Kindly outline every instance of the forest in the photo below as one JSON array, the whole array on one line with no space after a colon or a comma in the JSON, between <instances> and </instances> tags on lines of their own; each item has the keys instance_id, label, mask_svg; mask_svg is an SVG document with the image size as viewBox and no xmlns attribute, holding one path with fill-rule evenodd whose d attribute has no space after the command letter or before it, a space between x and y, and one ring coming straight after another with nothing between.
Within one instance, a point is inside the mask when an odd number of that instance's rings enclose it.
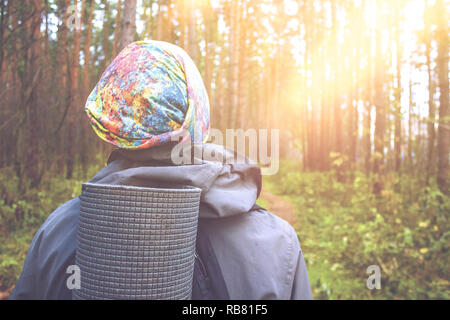
<instances>
[{"instance_id":1,"label":"forest","mask_svg":"<svg viewBox=\"0 0 450 320\"><path fill-rule=\"evenodd\" d=\"M263 177L265 193L257 203L274 211L278 201L289 205L304 254L315 299L450 299L450 205L449 0L62 0L0 0L0 299L8 297L19 275L33 235L52 211L81 192L81 184L103 167L113 148L96 137L84 112L85 102L104 70L126 45L136 40L149 39L166 41L184 48L196 64L202 76L209 96L212 128L221 129L280 129L280 168L277 174ZM377 264L381 269L381 290L368 290L366 268Z\"/></svg>"}]
</instances>

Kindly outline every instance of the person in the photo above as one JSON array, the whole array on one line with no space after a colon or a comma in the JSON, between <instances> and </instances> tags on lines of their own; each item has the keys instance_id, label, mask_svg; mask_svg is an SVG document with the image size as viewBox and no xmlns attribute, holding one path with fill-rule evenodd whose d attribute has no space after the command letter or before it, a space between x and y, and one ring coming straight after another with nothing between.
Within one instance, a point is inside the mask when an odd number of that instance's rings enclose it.
<instances>
[{"instance_id":1,"label":"person","mask_svg":"<svg viewBox=\"0 0 450 320\"><path fill-rule=\"evenodd\" d=\"M250 160L238 163L224 160L235 157L235 152L218 145L207 143L209 128L209 106L208 97L198 69L185 51L175 45L159 41L139 41L126 46L108 67L87 100L85 110L93 128L99 137L117 147L110 155L107 165L91 179L91 183L143 186L150 186L156 183L191 185L202 189L199 217L197 247L202 260L194 266L193 299L312 299L311 291L305 262L295 230L285 221L255 204L262 187L261 171L257 164ZM71 299L72 294L67 284L69 266L75 264L75 258L80 201L78 197L57 208L47 219L34 236L22 272L10 299ZM175 163L173 155L174 147L187 142L191 152L193 163ZM214 159L199 158L195 148L199 148L215 155Z\"/></svg>"}]
</instances>

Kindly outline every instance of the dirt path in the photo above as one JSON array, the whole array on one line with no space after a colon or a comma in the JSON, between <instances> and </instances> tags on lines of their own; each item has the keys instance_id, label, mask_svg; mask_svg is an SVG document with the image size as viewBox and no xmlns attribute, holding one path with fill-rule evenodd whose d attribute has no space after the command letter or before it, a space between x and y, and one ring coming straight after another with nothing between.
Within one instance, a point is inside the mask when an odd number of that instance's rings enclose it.
<instances>
[{"instance_id":1,"label":"dirt path","mask_svg":"<svg viewBox=\"0 0 450 320\"><path fill-rule=\"evenodd\" d=\"M294 209L292 205L281 197L272 193L266 189L263 188L260 197L268 203L268 207L267 210L287 221L292 225L294 225L295 219Z\"/></svg>"}]
</instances>

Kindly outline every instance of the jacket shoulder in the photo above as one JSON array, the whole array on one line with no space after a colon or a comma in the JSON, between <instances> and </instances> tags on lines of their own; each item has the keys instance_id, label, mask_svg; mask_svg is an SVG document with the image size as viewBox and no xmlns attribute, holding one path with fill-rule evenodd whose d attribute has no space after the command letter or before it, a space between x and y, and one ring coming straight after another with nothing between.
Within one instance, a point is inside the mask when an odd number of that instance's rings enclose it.
<instances>
[{"instance_id":1,"label":"jacket shoulder","mask_svg":"<svg viewBox=\"0 0 450 320\"><path fill-rule=\"evenodd\" d=\"M301 254L299 241L296 232L288 222L262 208L257 208L245 214L219 219L210 219L208 231L213 246L222 269L223 275L228 288L231 299L290 299L298 261Z\"/></svg>"}]
</instances>

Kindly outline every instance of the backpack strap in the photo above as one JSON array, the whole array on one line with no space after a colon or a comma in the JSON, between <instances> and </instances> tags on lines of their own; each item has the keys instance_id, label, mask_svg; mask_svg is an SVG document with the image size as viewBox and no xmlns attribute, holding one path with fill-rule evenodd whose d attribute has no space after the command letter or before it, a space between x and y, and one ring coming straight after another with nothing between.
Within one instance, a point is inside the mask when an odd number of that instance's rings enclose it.
<instances>
[{"instance_id":1,"label":"backpack strap","mask_svg":"<svg viewBox=\"0 0 450 320\"><path fill-rule=\"evenodd\" d=\"M202 223L201 224L202 219L199 220L196 243L196 250L193 281L192 296L192 300L230 300L229 295L220 266L218 262L210 241L204 230Z\"/></svg>"},{"instance_id":2,"label":"backpack strap","mask_svg":"<svg viewBox=\"0 0 450 320\"><path fill-rule=\"evenodd\" d=\"M230 299L220 266L218 262L210 241L204 230L202 219L199 219L196 243L196 249L193 280L192 297L193 300L228 300ZM256 204L254 204L250 211L259 210L267 210Z\"/></svg>"},{"instance_id":3,"label":"backpack strap","mask_svg":"<svg viewBox=\"0 0 450 320\"><path fill-rule=\"evenodd\" d=\"M260 206L255 203L249 211L260 210L268 211L266 209Z\"/></svg>"}]
</instances>

